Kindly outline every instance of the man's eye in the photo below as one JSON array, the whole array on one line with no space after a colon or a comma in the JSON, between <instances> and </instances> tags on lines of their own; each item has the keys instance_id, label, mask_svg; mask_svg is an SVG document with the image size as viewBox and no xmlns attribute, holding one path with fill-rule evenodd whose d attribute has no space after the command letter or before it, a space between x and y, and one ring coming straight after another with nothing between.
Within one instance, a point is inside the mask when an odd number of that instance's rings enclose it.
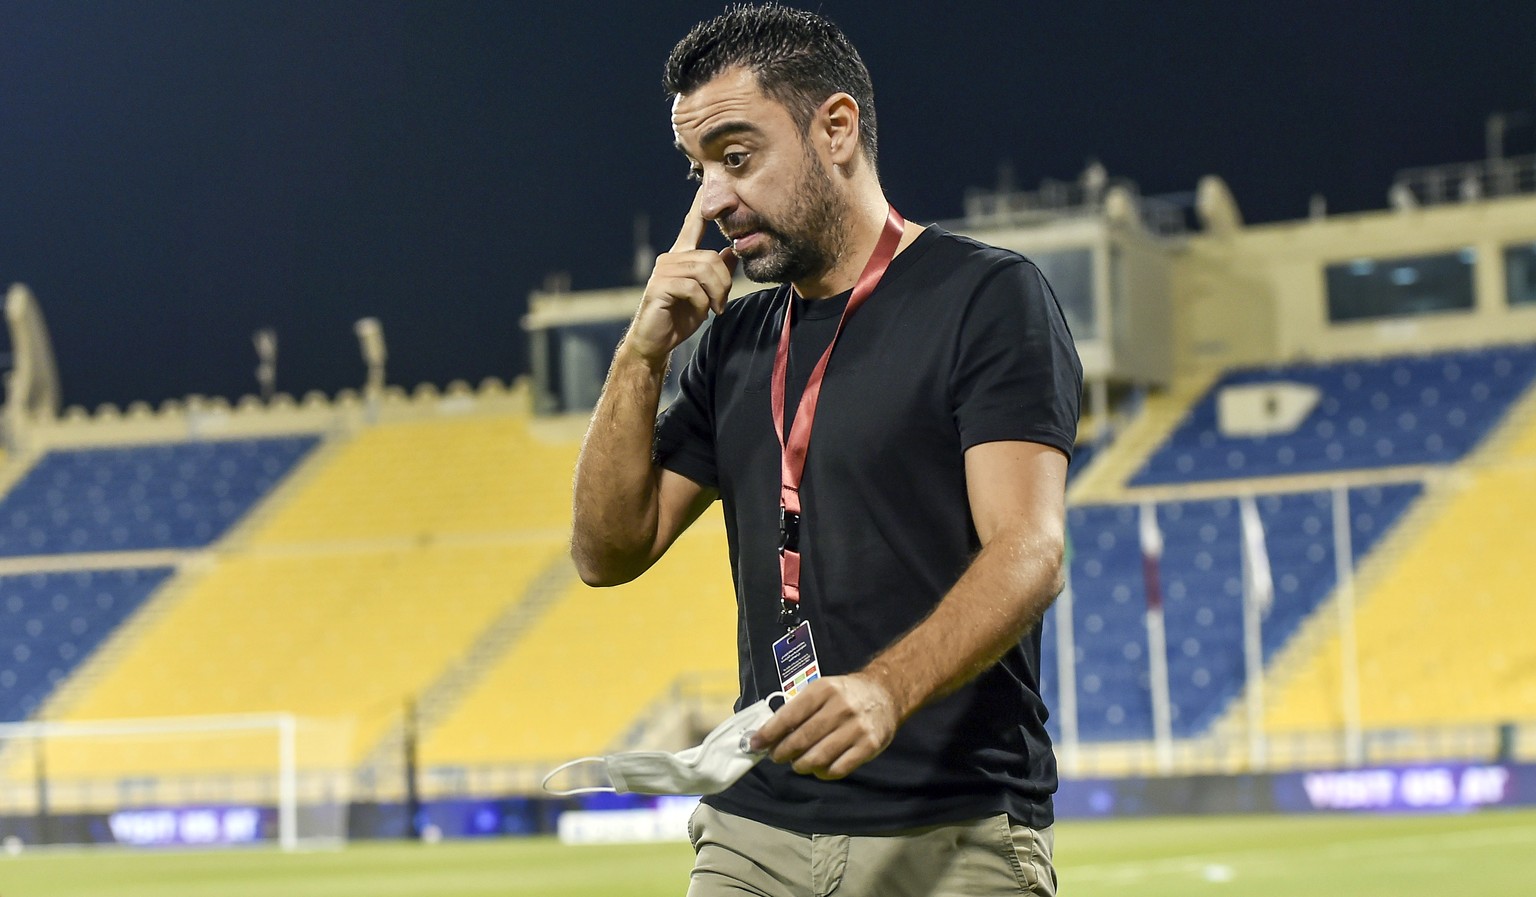
<instances>
[{"instance_id":1,"label":"man's eye","mask_svg":"<svg viewBox=\"0 0 1536 897\"><path fill-rule=\"evenodd\" d=\"M687 180L698 183L702 181L702 169L698 167L691 167L687 174Z\"/></svg>"},{"instance_id":2,"label":"man's eye","mask_svg":"<svg viewBox=\"0 0 1536 897\"><path fill-rule=\"evenodd\" d=\"M725 153L722 160L727 168L738 168L745 164L746 158L746 154L741 152Z\"/></svg>"}]
</instances>

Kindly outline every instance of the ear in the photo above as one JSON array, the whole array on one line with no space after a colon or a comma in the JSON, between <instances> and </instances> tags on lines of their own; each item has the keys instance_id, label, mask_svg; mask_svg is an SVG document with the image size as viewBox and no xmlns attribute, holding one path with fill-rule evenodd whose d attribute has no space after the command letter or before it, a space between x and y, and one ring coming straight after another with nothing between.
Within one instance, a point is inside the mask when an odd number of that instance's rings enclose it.
<instances>
[{"instance_id":1,"label":"ear","mask_svg":"<svg viewBox=\"0 0 1536 897\"><path fill-rule=\"evenodd\" d=\"M860 152L859 129L860 111L856 100L847 93L839 92L827 98L818 109L812 126L813 134L823 150L829 163L833 165L847 165Z\"/></svg>"}]
</instances>

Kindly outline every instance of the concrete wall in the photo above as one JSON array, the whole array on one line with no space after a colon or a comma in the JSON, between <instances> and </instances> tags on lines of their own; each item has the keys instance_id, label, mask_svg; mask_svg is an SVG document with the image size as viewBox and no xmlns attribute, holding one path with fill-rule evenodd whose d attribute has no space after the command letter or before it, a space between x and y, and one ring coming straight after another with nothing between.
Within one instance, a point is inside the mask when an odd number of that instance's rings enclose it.
<instances>
[{"instance_id":1,"label":"concrete wall","mask_svg":"<svg viewBox=\"0 0 1536 897\"><path fill-rule=\"evenodd\" d=\"M1194 236L1174 260L1173 293L1176 310L1178 367L1184 372L1256 363L1382 355L1536 339L1536 307L1507 306L1503 251L1508 245L1536 242L1536 195L1401 211L1381 211L1249 227L1226 236ZM1476 300L1473 310L1334 324L1328 322L1324 271L1328 265L1357 259L1422 255L1456 251L1469 246L1478 253L1474 273Z\"/></svg>"}]
</instances>

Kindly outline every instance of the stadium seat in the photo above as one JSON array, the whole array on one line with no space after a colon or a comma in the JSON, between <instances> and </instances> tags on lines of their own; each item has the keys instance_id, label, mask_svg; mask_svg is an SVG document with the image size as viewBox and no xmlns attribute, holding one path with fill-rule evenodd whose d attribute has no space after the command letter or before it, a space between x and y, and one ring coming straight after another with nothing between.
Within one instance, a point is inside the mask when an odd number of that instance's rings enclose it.
<instances>
[{"instance_id":1,"label":"stadium seat","mask_svg":"<svg viewBox=\"0 0 1536 897\"><path fill-rule=\"evenodd\" d=\"M400 717L404 707L460 657L503 609L523 599L525 588L542 568L565 557L564 544L546 541L515 545L409 547L375 552L231 557L184 585L185 591L132 643L110 673L84 687L63 718L80 720L250 713L290 713L319 719L353 719L353 756L360 759ZM60 747L49 759L56 775L164 775L192 771L238 771L270 767L270 743L227 740L214 747L190 742L136 750L100 744Z\"/></svg>"},{"instance_id":2,"label":"stadium seat","mask_svg":"<svg viewBox=\"0 0 1536 897\"><path fill-rule=\"evenodd\" d=\"M1501 461L1460 472L1464 483L1435 505L1435 513L1382 574L1361 591L1356 621L1362 723L1369 727L1488 724L1536 718L1536 642L1530 634L1536 617L1532 602L1532 558L1536 556L1536 527L1530 526L1529 509L1536 505L1536 425L1527 425ZM1325 640L1275 692L1266 723L1272 731L1330 730L1342 725L1339 707L1339 645L1336 637Z\"/></svg>"},{"instance_id":3,"label":"stadium seat","mask_svg":"<svg viewBox=\"0 0 1536 897\"><path fill-rule=\"evenodd\" d=\"M89 570L0 576L0 722L20 721L30 716L59 682L64 681L124 619L136 611L172 571L168 568Z\"/></svg>"},{"instance_id":4,"label":"stadium seat","mask_svg":"<svg viewBox=\"0 0 1536 897\"><path fill-rule=\"evenodd\" d=\"M253 546L320 545L403 538L428 540L536 533L543 537L566 538L570 516L570 486L576 451L575 442L548 442L535 436L524 415L472 415L467 417L386 424L365 430L328 456L291 500L283 504L252 538Z\"/></svg>"},{"instance_id":5,"label":"stadium seat","mask_svg":"<svg viewBox=\"0 0 1536 897\"><path fill-rule=\"evenodd\" d=\"M440 680L500 616L524 601L545 570L568 565L569 485L576 445L538 439L524 414L484 414L374 425L316 460L285 500L257 519L238 545L228 546L204 572L178 578L179 594L135 640L109 675L87 684L68 709L68 719L276 712L354 720L353 756L361 759L400 721L404 705ZM261 768L270 761L270 746L230 741L215 747L189 745L157 752L73 749L50 759L58 774L172 775L178 772Z\"/></svg>"},{"instance_id":6,"label":"stadium seat","mask_svg":"<svg viewBox=\"0 0 1536 897\"><path fill-rule=\"evenodd\" d=\"M735 607L724 529L713 510L693 526L644 577L624 586L598 590L574 583L556 605L492 668L449 717L422 742L423 763L430 766L470 766L514 762L548 763L601 752L618 744L637 718L688 674L736 670Z\"/></svg>"},{"instance_id":7,"label":"stadium seat","mask_svg":"<svg viewBox=\"0 0 1536 897\"><path fill-rule=\"evenodd\" d=\"M1156 506L1165 545L1161 566L1173 733L1181 737L1203 734L1241 691L1245 673L1242 649L1242 565L1236 499L1171 501ZM1087 505L1069 509L1068 521L1074 552L1071 567L1080 738L1087 742L1149 739L1152 727L1138 505ZM1263 654L1267 661L1283 646L1334 587L1331 493L1321 491L1267 495L1258 499L1275 586L1275 599L1262 627ZM1359 557L1368 553L1422 491L1418 483L1351 489L1353 546ZM1042 685L1048 707L1060 708L1055 626L1058 609L1047 614L1043 632ZM1059 720L1050 721L1053 737L1059 737Z\"/></svg>"},{"instance_id":8,"label":"stadium seat","mask_svg":"<svg viewBox=\"0 0 1536 897\"><path fill-rule=\"evenodd\" d=\"M1536 378L1536 346L1514 346L1327 364L1310 363L1229 372L1212 387L1130 481L1132 486L1260 477L1406 465L1447 464L1465 458ZM1224 436L1218 427L1217 398L1224 387L1285 380L1317 387L1324 397L1293 433L1266 437Z\"/></svg>"},{"instance_id":9,"label":"stadium seat","mask_svg":"<svg viewBox=\"0 0 1536 897\"><path fill-rule=\"evenodd\" d=\"M201 547L213 543L317 445L316 436L297 436L259 439L185 442L137 446L57 450L46 454L0 501L0 557Z\"/></svg>"}]
</instances>

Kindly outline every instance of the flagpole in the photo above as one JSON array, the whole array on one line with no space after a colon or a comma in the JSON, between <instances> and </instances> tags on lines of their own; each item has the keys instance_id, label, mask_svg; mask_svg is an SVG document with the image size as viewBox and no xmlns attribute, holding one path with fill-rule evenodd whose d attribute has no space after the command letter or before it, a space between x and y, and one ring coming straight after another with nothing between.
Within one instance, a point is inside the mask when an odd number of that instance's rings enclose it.
<instances>
[{"instance_id":1,"label":"flagpole","mask_svg":"<svg viewBox=\"0 0 1536 897\"><path fill-rule=\"evenodd\" d=\"M1173 762L1170 689L1168 679L1165 622L1160 579L1160 561L1163 549L1162 535L1157 523L1155 504L1145 501L1141 507L1140 527L1144 579L1147 601L1146 620L1154 743L1154 753L1158 770L1165 774L1172 772Z\"/></svg>"},{"instance_id":2,"label":"flagpole","mask_svg":"<svg viewBox=\"0 0 1536 897\"><path fill-rule=\"evenodd\" d=\"M1146 623L1148 632L1150 672L1152 681L1152 704L1155 754L1158 770L1163 773L1170 773L1173 767L1170 699L1166 655L1166 638L1163 608L1147 610Z\"/></svg>"},{"instance_id":3,"label":"flagpole","mask_svg":"<svg viewBox=\"0 0 1536 897\"><path fill-rule=\"evenodd\" d=\"M1333 515L1334 547L1338 595L1336 601L1340 632L1340 697L1343 726L1343 744L1345 761L1352 768L1364 763L1363 739L1358 678L1358 647L1355 627L1356 603L1353 569L1352 535L1347 487L1337 484L1333 489Z\"/></svg>"},{"instance_id":4,"label":"flagpole","mask_svg":"<svg viewBox=\"0 0 1536 897\"><path fill-rule=\"evenodd\" d=\"M1247 689L1247 715L1250 769L1261 770L1266 764L1266 745L1263 728L1265 709L1264 669L1262 634L1262 618L1273 602L1273 582L1261 520L1253 495L1244 495L1239 499L1242 539L1241 546L1245 674Z\"/></svg>"},{"instance_id":5,"label":"flagpole","mask_svg":"<svg viewBox=\"0 0 1536 897\"><path fill-rule=\"evenodd\" d=\"M1264 690L1262 660L1262 634L1256 597L1253 593L1251 562L1246 546L1242 554L1243 578L1243 614L1245 677L1247 688L1247 721L1250 769L1257 770L1262 769L1265 754L1262 733L1264 710Z\"/></svg>"},{"instance_id":6,"label":"flagpole","mask_svg":"<svg viewBox=\"0 0 1536 897\"><path fill-rule=\"evenodd\" d=\"M1062 748L1061 757L1064 771L1073 774L1078 773L1079 749L1079 727L1075 670L1074 600L1070 568L1070 549L1064 563L1065 585L1056 602L1056 639L1058 683L1058 710L1061 715Z\"/></svg>"}]
</instances>

